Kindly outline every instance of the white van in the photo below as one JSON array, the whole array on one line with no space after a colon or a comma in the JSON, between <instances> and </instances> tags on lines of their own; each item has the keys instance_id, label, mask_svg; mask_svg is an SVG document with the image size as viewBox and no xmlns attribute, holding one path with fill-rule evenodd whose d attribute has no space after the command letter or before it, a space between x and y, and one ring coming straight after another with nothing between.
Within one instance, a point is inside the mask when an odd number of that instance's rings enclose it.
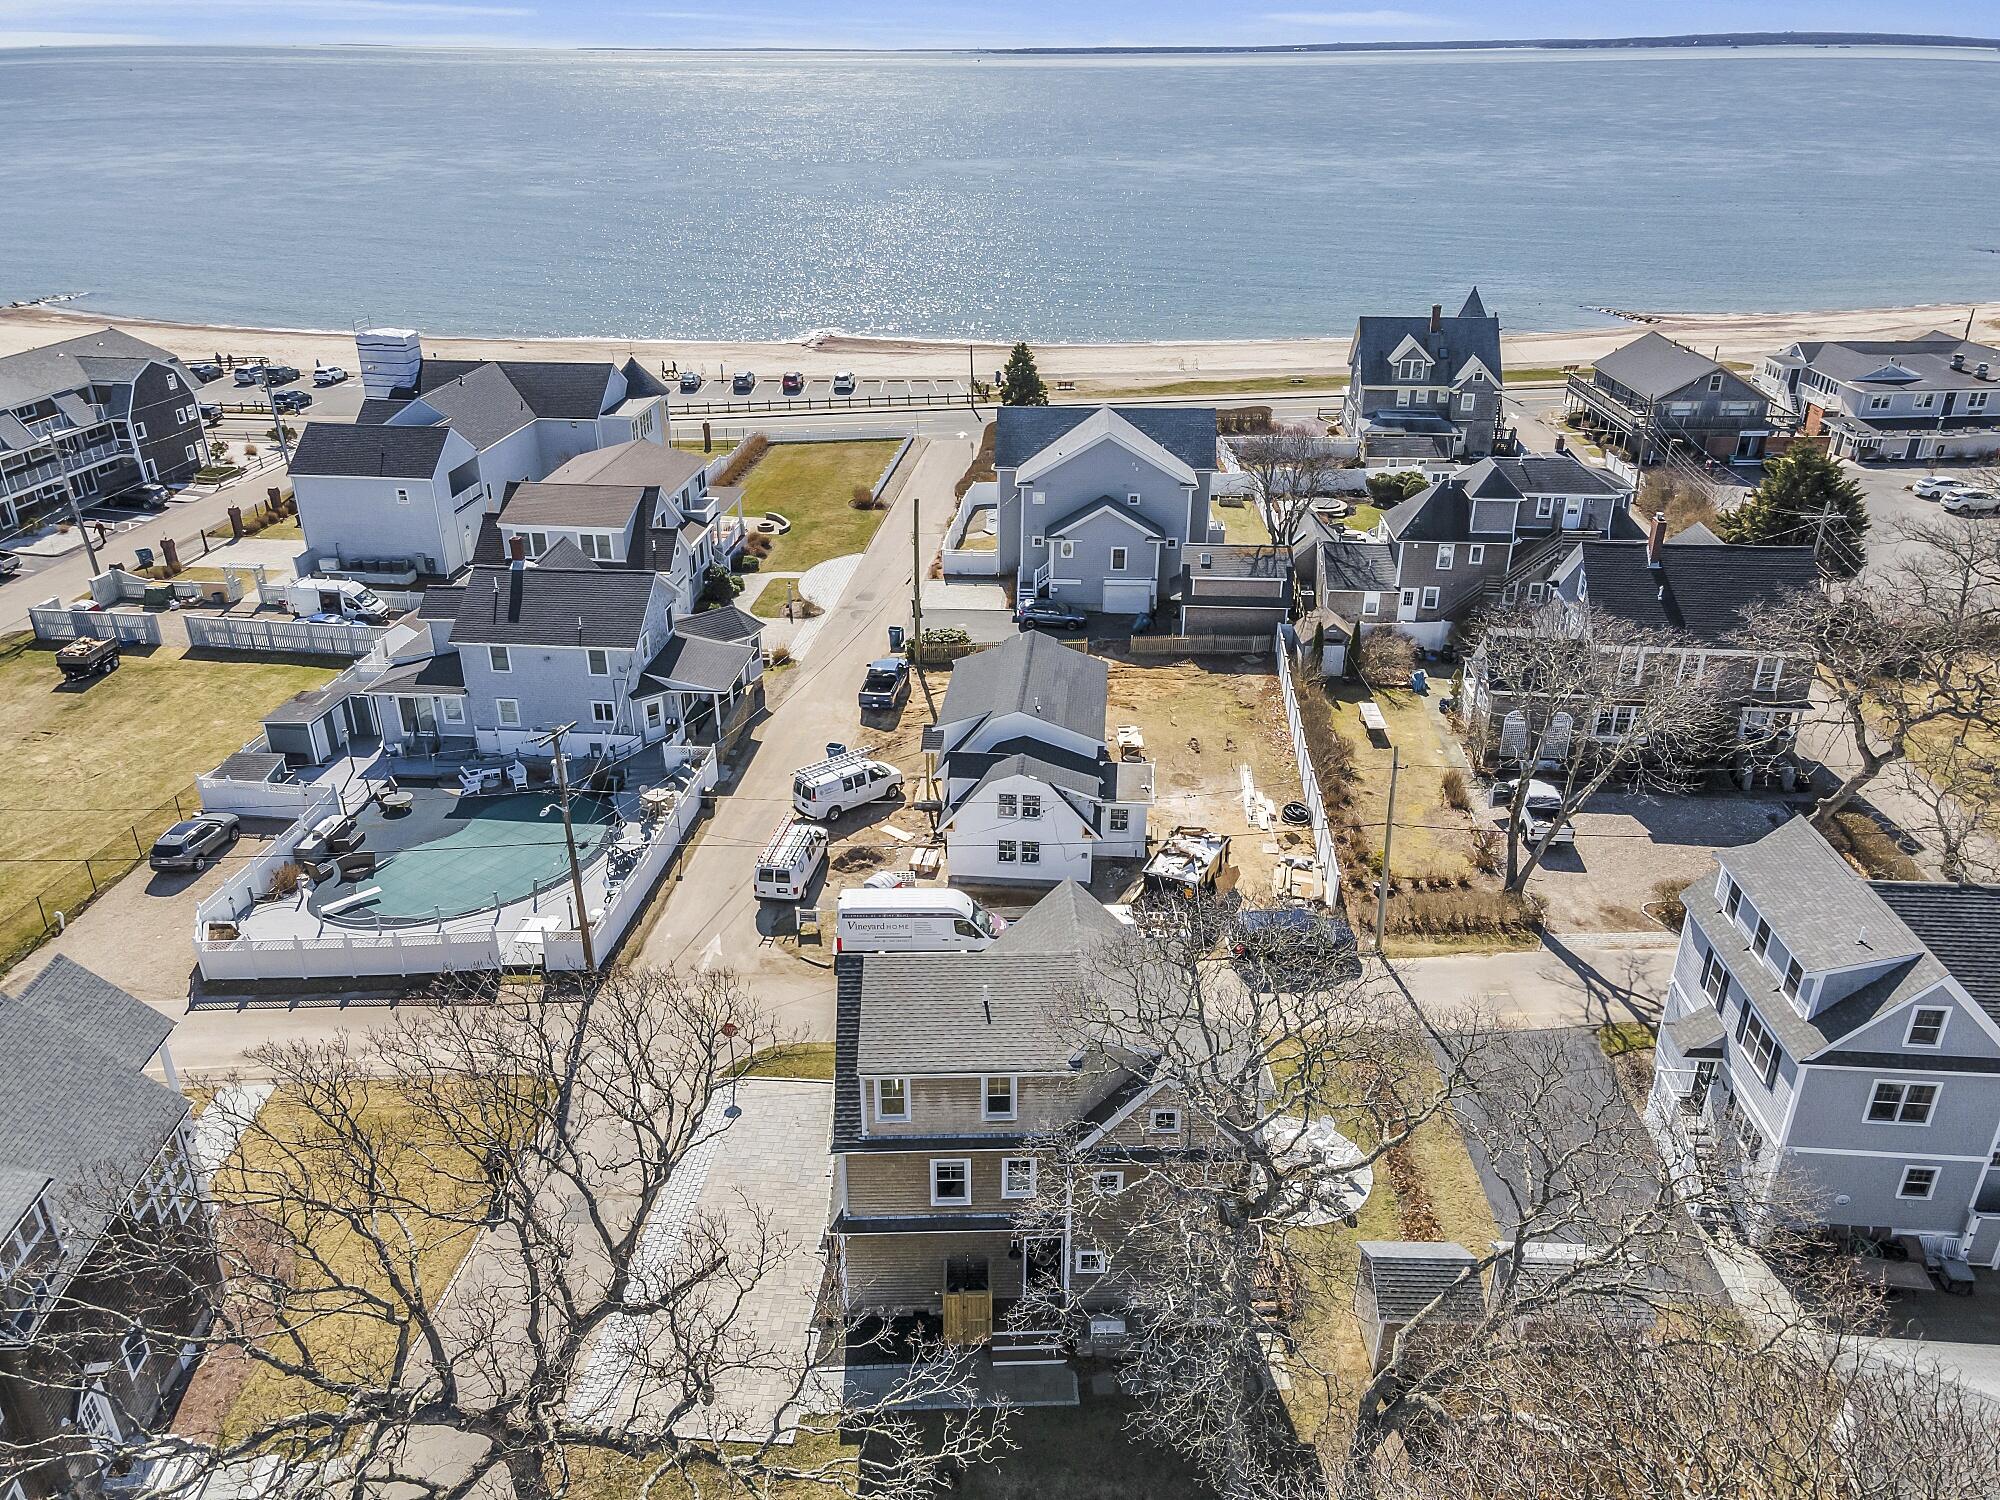
<instances>
[{"instance_id":1,"label":"white van","mask_svg":"<svg viewBox=\"0 0 2000 1500\"><path fill-rule=\"evenodd\" d=\"M759 856L753 880L753 893L761 900L796 901L802 898L814 877L825 866L829 841L826 828L816 824L788 818L778 829Z\"/></svg>"},{"instance_id":2,"label":"white van","mask_svg":"<svg viewBox=\"0 0 2000 1500\"><path fill-rule=\"evenodd\" d=\"M285 601L295 617L327 616L377 626L389 624L389 612L382 600L363 584L352 580L308 576L296 580L287 587Z\"/></svg>"},{"instance_id":3,"label":"white van","mask_svg":"<svg viewBox=\"0 0 2000 1500\"><path fill-rule=\"evenodd\" d=\"M847 811L902 792L903 773L893 766L869 758L858 752L852 752L807 766L794 773L793 806L802 816L829 821Z\"/></svg>"},{"instance_id":4,"label":"white van","mask_svg":"<svg viewBox=\"0 0 2000 1500\"><path fill-rule=\"evenodd\" d=\"M980 951L990 946L1008 925L961 891L945 889L860 889L842 891L837 901L835 953Z\"/></svg>"}]
</instances>

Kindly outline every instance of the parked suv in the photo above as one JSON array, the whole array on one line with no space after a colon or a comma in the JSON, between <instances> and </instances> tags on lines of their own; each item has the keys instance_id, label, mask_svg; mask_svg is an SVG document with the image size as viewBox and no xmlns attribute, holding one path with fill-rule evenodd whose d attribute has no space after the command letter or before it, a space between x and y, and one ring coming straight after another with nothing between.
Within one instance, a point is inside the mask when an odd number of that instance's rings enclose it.
<instances>
[{"instance_id":1,"label":"parked suv","mask_svg":"<svg viewBox=\"0 0 2000 1500\"><path fill-rule=\"evenodd\" d=\"M854 394L856 387L856 377L850 372L839 372L833 377L832 386L832 393L837 396L848 396Z\"/></svg>"},{"instance_id":2,"label":"parked suv","mask_svg":"<svg viewBox=\"0 0 2000 1500\"><path fill-rule=\"evenodd\" d=\"M205 384L221 378L224 368L216 362L191 362L187 367L192 376Z\"/></svg>"},{"instance_id":3,"label":"parked suv","mask_svg":"<svg viewBox=\"0 0 2000 1500\"><path fill-rule=\"evenodd\" d=\"M150 851L149 864L156 871L200 871L206 869L215 856L235 842L241 832L237 816L229 813L205 813L174 825L161 835Z\"/></svg>"},{"instance_id":4,"label":"parked suv","mask_svg":"<svg viewBox=\"0 0 2000 1500\"><path fill-rule=\"evenodd\" d=\"M802 372L790 371L784 373L782 377L782 393L786 396L796 396L803 392L805 385L805 378Z\"/></svg>"},{"instance_id":5,"label":"parked suv","mask_svg":"<svg viewBox=\"0 0 2000 1500\"><path fill-rule=\"evenodd\" d=\"M235 368L233 375L233 383L238 387L254 387L263 384L265 379L265 366L243 365Z\"/></svg>"},{"instance_id":6,"label":"parked suv","mask_svg":"<svg viewBox=\"0 0 2000 1500\"><path fill-rule=\"evenodd\" d=\"M283 390L272 392L272 401L275 409L281 413L297 413L312 405L314 399L311 393L303 390Z\"/></svg>"},{"instance_id":7,"label":"parked suv","mask_svg":"<svg viewBox=\"0 0 2000 1500\"><path fill-rule=\"evenodd\" d=\"M1058 629L1084 629L1088 623L1087 615L1081 610L1047 599L1034 599L1020 605L1015 612L1016 623L1024 627L1039 626Z\"/></svg>"},{"instance_id":8,"label":"parked suv","mask_svg":"<svg viewBox=\"0 0 2000 1500\"><path fill-rule=\"evenodd\" d=\"M757 378L753 373L745 371L737 374L733 377L731 387L733 394L740 395L748 395L754 392Z\"/></svg>"},{"instance_id":9,"label":"parked suv","mask_svg":"<svg viewBox=\"0 0 2000 1500\"><path fill-rule=\"evenodd\" d=\"M312 380L316 387L329 387L344 382L348 377L348 373L344 368L337 366L320 366L313 371Z\"/></svg>"},{"instance_id":10,"label":"parked suv","mask_svg":"<svg viewBox=\"0 0 2000 1500\"><path fill-rule=\"evenodd\" d=\"M682 394L694 394L701 390L703 383L703 377L699 371L690 369L681 371L678 378L679 389Z\"/></svg>"}]
</instances>

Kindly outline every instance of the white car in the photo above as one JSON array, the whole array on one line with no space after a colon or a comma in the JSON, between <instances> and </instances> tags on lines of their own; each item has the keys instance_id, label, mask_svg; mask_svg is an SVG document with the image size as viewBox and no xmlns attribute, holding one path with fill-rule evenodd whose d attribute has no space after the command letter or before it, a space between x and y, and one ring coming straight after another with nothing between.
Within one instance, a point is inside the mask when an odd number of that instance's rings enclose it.
<instances>
[{"instance_id":1,"label":"white car","mask_svg":"<svg viewBox=\"0 0 2000 1500\"><path fill-rule=\"evenodd\" d=\"M348 372L344 368L337 366L320 366L313 371L312 379L315 386L325 388L344 382L348 377Z\"/></svg>"},{"instance_id":2,"label":"white car","mask_svg":"<svg viewBox=\"0 0 2000 1500\"><path fill-rule=\"evenodd\" d=\"M2000 511L2000 496L1985 490L1970 488L1962 488L1944 496L1939 503L1945 511L1958 515L1989 515Z\"/></svg>"},{"instance_id":3,"label":"white car","mask_svg":"<svg viewBox=\"0 0 2000 1500\"><path fill-rule=\"evenodd\" d=\"M1970 487L1962 480L1932 475L1917 480L1912 488L1917 497L1926 500L1941 500L1947 495Z\"/></svg>"}]
</instances>

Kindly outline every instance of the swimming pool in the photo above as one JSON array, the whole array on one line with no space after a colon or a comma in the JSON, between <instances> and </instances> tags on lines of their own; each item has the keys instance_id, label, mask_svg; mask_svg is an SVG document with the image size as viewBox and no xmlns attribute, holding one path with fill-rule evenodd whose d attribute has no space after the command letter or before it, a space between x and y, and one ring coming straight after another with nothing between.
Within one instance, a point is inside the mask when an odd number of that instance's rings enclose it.
<instances>
[{"instance_id":1,"label":"swimming pool","mask_svg":"<svg viewBox=\"0 0 2000 1500\"><path fill-rule=\"evenodd\" d=\"M557 798L541 793L467 797L440 790L417 789L409 814L389 819L372 805L356 818L364 835L362 849L377 854L375 874L315 888L310 907L330 922L368 927L461 917L529 897L539 889L560 904L568 899L568 859ZM612 833L614 813L606 799L577 795L570 802L579 856L587 862ZM371 899L328 916L324 907L373 889Z\"/></svg>"}]
</instances>

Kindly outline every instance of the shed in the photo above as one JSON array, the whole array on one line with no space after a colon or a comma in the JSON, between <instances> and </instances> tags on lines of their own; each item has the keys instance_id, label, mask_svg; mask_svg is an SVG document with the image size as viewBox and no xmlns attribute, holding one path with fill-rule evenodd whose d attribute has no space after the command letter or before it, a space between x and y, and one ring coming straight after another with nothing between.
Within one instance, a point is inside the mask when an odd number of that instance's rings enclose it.
<instances>
[{"instance_id":1,"label":"shed","mask_svg":"<svg viewBox=\"0 0 2000 1500\"><path fill-rule=\"evenodd\" d=\"M1472 1252L1456 1242L1394 1242L1368 1241L1358 1244L1360 1262L1355 1293L1355 1310L1373 1369L1379 1369L1396 1334L1441 1295L1446 1300L1425 1323L1474 1323L1486 1316L1484 1289L1474 1270L1476 1262Z\"/></svg>"},{"instance_id":2,"label":"shed","mask_svg":"<svg viewBox=\"0 0 2000 1500\"><path fill-rule=\"evenodd\" d=\"M283 756L292 765L321 765L339 755L354 737L372 737L377 731L367 698L354 693L345 675L322 688L300 693L270 711L262 720L268 749Z\"/></svg>"},{"instance_id":3,"label":"shed","mask_svg":"<svg viewBox=\"0 0 2000 1500\"><path fill-rule=\"evenodd\" d=\"M1558 1325L1573 1332L1581 1324L1624 1332L1649 1330L1655 1320L1654 1306L1635 1277L1639 1272L1621 1262L1597 1266L1586 1264L1601 1253L1587 1244L1544 1240L1527 1242L1515 1253L1510 1242L1496 1240L1492 1248L1504 1257L1491 1266L1487 1305L1492 1311L1554 1289L1566 1276L1571 1279L1561 1292L1560 1316L1552 1304L1547 1313L1522 1315L1521 1321Z\"/></svg>"}]
</instances>

